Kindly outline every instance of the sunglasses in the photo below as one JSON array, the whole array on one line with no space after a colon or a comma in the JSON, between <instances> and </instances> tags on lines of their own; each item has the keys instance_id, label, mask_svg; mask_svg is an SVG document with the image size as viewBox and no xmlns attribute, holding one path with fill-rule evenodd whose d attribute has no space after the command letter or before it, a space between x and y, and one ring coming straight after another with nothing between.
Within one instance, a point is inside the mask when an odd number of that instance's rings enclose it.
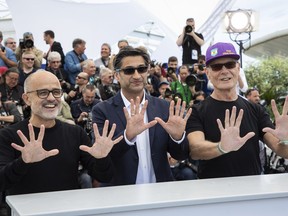
<instances>
[{"instance_id":1,"label":"sunglasses","mask_svg":"<svg viewBox=\"0 0 288 216\"><path fill-rule=\"evenodd\" d=\"M24 58L25 60L30 61L34 61L34 58Z\"/></svg>"},{"instance_id":2,"label":"sunglasses","mask_svg":"<svg viewBox=\"0 0 288 216\"><path fill-rule=\"evenodd\" d=\"M213 64L208 66L214 71L220 71L223 67L224 65L226 69L232 69L236 67L236 63L238 62L233 61L229 61L231 62L227 62L222 64Z\"/></svg>"},{"instance_id":3,"label":"sunglasses","mask_svg":"<svg viewBox=\"0 0 288 216\"><path fill-rule=\"evenodd\" d=\"M52 93L53 97L56 98L60 98L63 94L63 90L61 89L55 89L51 90L45 89L40 89L38 90L26 92L29 93L36 92L38 97L41 99L45 99L48 98L49 94Z\"/></svg>"},{"instance_id":4,"label":"sunglasses","mask_svg":"<svg viewBox=\"0 0 288 216\"><path fill-rule=\"evenodd\" d=\"M86 78L79 76L78 76L75 78L86 80Z\"/></svg>"},{"instance_id":5,"label":"sunglasses","mask_svg":"<svg viewBox=\"0 0 288 216\"><path fill-rule=\"evenodd\" d=\"M121 69L116 69L116 73L117 72L123 71L125 75L131 75L135 73L135 71L136 69L138 73L141 74L146 73L148 70L148 66L140 66L136 68L132 67L125 68Z\"/></svg>"}]
</instances>

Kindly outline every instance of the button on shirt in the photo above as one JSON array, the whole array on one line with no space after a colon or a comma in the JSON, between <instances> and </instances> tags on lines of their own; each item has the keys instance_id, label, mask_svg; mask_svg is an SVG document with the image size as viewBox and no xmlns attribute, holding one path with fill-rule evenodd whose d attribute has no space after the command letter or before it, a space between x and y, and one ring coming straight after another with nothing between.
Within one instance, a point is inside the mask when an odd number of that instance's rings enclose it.
<instances>
[{"instance_id":1,"label":"button on shirt","mask_svg":"<svg viewBox=\"0 0 288 216\"><path fill-rule=\"evenodd\" d=\"M142 133L138 135L132 140L131 141L127 140L126 136L126 132L125 130L124 136L125 140L128 145L134 145L136 144L139 160L137 173L136 184L151 183L155 183L156 179L154 170L151 157L151 153L149 135L149 129L145 129ZM130 101L127 100L121 90L121 96L127 109L129 114L131 115ZM144 123L148 123L147 110L144 115ZM142 109L145 101L145 93L143 99L141 102L140 106L140 110Z\"/></svg>"}]
</instances>

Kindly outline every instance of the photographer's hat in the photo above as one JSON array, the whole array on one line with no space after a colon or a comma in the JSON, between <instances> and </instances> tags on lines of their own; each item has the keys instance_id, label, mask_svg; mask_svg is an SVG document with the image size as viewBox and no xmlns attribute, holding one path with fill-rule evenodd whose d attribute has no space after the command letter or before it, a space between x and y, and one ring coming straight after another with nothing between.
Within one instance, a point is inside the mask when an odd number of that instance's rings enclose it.
<instances>
[{"instance_id":1,"label":"photographer's hat","mask_svg":"<svg viewBox=\"0 0 288 216\"><path fill-rule=\"evenodd\" d=\"M233 58L237 60L241 57L237 54L237 53L234 47L231 43L225 43L219 42L209 47L206 52L206 65L209 65L213 60L224 57Z\"/></svg>"}]
</instances>

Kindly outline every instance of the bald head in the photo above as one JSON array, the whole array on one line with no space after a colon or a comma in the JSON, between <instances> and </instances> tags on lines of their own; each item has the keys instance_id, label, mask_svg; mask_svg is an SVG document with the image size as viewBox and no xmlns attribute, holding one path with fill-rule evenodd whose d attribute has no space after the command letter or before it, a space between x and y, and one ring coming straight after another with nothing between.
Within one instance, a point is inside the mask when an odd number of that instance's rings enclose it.
<instances>
[{"instance_id":1,"label":"bald head","mask_svg":"<svg viewBox=\"0 0 288 216\"><path fill-rule=\"evenodd\" d=\"M53 73L41 69L39 70L27 77L24 83L24 90L25 92L32 91L39 89L42 89L47 88L45 89L56 88L61 89L61 85L58 79Z\"/></svg>"}]
</instances>

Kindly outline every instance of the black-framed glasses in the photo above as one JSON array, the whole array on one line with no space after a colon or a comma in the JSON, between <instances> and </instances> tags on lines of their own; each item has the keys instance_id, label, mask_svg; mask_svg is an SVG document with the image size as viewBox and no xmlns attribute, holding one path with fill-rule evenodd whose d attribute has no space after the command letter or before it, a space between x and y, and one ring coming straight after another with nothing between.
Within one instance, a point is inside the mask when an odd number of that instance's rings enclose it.
<instances>
[{"instance_id":1,"label":"black-framed glasses","mask_svg":"<svg viewBox=\"0 0 288 216\"><path fill-rule=\"evenodd\" d=\"M135 73L135 71L136 69L139 74L146 73L148 70L148 66L140 66L136 68L134 67L129 67L120 69L116 69L116 73L117 72L123 71L125 75L131 75Z\"/></svg>"},{"instance_id":2,"label":"black-framed glasses","mask_svg":"<svg viewBox=\"0 0 288 216\"><path fill-rule=\"evenodd\" d=\"M61 89L54 89L50 90L46 89L38 89L40 90L36 90L27 92L25 93L31 93L36 92L38 97L41 99L45 99L48 98L48 97L51 92L54 98L58 98L62 97L63 93L63 90Z\"/></svg>"},{"instance_id":3,"label":"black-framed glasses","mask_svg":"<svg viewBox=\"0 0 288 216\"><path fill-rule=\"evenodd\" d=\"M231 69L232 69L236 67L236 63L238 62L233 61L229 61L231 62L227 62L222 64L212 64L208 66L214 71L220 71L223 67L224 66L226 67L224 68Z\"/></svg>"},{"instance_id":4,"label":"black-framed glasses","mask_svg":"<svg viewBox=\"0 0 288 216\"><path fill-rule=\"evenodd\" d=\"M24 58L25 60L30 61L34 61L36 59L32 58Z\"/></svg>"}]
</instances>

